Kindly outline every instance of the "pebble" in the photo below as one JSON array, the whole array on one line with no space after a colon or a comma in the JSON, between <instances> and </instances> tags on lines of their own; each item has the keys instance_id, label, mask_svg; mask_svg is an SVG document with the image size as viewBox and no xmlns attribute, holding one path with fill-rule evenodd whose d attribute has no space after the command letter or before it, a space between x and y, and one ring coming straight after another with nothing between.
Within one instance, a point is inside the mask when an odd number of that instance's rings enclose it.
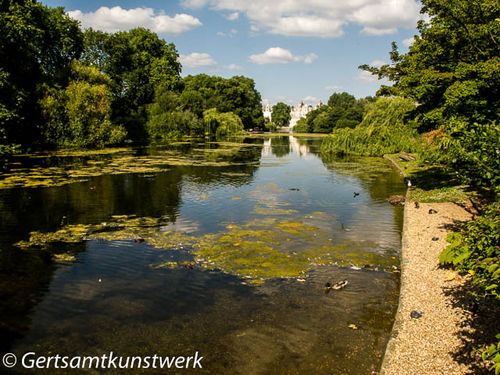
<instances>
[{"instance_id":1,"label":"pebble","mask_svg":"<svg viewBox=\"0 0 500 375\"><path fill-rule=\"evenodd\" d=\"M418 319L422 317L423 315L423 313L421 311L417 310L412 310L410 314L410 317L414 319Z\"/></svg>"}]
</instances>

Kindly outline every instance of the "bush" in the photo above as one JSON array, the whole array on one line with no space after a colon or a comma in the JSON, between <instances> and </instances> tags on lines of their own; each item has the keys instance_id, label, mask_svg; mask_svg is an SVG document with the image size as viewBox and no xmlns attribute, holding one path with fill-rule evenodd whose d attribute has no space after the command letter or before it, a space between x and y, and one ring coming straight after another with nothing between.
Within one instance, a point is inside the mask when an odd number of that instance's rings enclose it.
<instances>
[{"instance_id":1,"label":"bush","mask_svg":"<svg viewBox=\"0 0 500 375\"><path fill-rule=\"evenodd\" d=\"M465 224L460 233L450 233L448 240L451 243L443 251L440 257L440 264L447 266L451 266L457 270L469 273L471 275L473 284L477 286L478 290L483 294L479 297L486 297L491 296L500 300L500 203L497 202L490 205L483 215L479 216L476 220L471 221Z\"/></svg>"},{"instance_id":2,"label":"bush","mask_svg":"<svg viewBox=\"0 0 500 375\"><path fill-rule=\"evenodd\" d=\"M450 233L448 240L450 244L443 251L440 257L440 265L452 267L457 270L468 274L477 291L472 295L479 301L493 298L497 304L500 299L500 202L495 202L488 207L483 214L476 219L465 224L460 233ZM483 360L491 362L496 374L500 373L500 334L496 335L497 342L490 345L482 354Z\"/></svg>"},{"instance_id":3,"label":"bush","mask_svg":"<svg viewBox=\"0 0 500 375\"><path fill-rule=\"evenodd\" d=\"M484 124L472 123L462 120L452 119L432 141L426 154L429 161L439 162L452 166L457 172L462 181L470 185L485 194L497 199L500 194L500 127L496 122L492 122Z\"/></svg>"},{"instance_id":4,"label":"bush","mask_svg":"<svg viewBox=\"0 0 500 375\"><path fill-rule=\"evenodd\" d=\"M264 123L264 125L266 130L270 132L275 132L277 131L277 127L275 123L271 121Z\"/></svg>"}]
</instances>

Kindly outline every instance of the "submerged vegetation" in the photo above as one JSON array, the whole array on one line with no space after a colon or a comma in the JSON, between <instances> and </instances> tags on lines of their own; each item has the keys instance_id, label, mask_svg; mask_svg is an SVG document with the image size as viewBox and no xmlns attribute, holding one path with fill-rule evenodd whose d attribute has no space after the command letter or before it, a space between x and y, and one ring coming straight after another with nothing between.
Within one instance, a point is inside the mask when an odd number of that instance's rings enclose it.
<instances>
[{"instance_id":1,"label":"submerged vegetation","mask_svg":"<svg viewBox=\"0 0 500 375\"><path fill-rule=\"evenodd\" d=\"M56 261L69 261L75 257L64 245L92 240L104 240L108 241L125 240L144 242L158 249L191 251L192 259L189 264L204 269L215 269L247 279L251 284L260 284L266 280L277 278L305 278L309 270L315 266L324 265L333 265L375 268L391 271L396 267L396 259L380 253L376 244L369 241L335 240L324 225L335 220L325 213L315 212L304 216L286 220L271 217L252 220L243 224L230 223L221 231L198 236L168 229L168 222L160 218L125 216L112 216L109 221L94 225L88 224L65 225L60 229L53 232L31 232L28 240L19 242L15 245L22 249L37 249L50 250ZM154 268L172 268L178 266L186 266L186 262L168 262L168 264L157 264Z\"/></svg>"}]
</instances>

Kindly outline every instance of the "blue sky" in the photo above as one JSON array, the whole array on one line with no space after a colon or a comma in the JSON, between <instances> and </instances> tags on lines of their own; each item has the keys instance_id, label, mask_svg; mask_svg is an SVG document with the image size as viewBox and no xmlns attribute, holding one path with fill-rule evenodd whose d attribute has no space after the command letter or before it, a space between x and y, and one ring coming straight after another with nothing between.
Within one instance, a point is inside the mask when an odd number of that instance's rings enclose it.
<instances>
[{"instance_id":1,"label":"blue sky","mask_svg":"<svg viewBox=\"0 0 500 375\"><path fill-rule=\"evenodd\" d=\"M145 26L156 32L167 41L175 43L183 65L183 75L203 73L225 76L243 75L253 78L263 98L273 104L279 100L292 104L303 100L314 104L319 100L326 101L333 92L347 91L358 97L373 95L381 83L365 72L361 72L356 68L363 63L380 64L387 61L391 42L396 41L403 52L416 32L415 26L418 19L420 6L416 0L252 0L141 0L116 1L100 0L81 0L69 1L43 0L45 4L52 6L63 6L71 16L81 21L83 26L108 31L126 30L138 26Z\"/></svg>"}]
</instances>

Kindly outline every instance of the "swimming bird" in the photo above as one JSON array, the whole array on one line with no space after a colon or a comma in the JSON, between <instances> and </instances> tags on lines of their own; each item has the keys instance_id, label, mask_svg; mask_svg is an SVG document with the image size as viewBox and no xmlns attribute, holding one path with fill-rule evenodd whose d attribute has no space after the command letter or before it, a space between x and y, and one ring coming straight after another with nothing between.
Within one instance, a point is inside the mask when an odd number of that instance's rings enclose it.
<instances>
[{"instance_id":1,"label":"swimming bird","mask_svg":"<svg viewBox=\"0 0 500 375\"><path fill-rule=\"evenodd\" d=\"M342 230L347 231L345 232L349 232L352 230L348 228L347 227L346 228L342 222L341 225Z\"/></svg>"},{"instance_id":2,"label":"swimming bird","mask_svg":"<svg viewBox=\"0 0 500 375\"><path fill-rule=\"evenodd\" d=\"M356 197L360 195L360 193L358 192L353 192L353 197Z\"/></svg>"},{"instance_id":3,"label":"swimming bird","mask_svg":"<svg viewBox=\"0 0 500 375\"><path fill-rule=\"evenodd\" d=\"M348 280L343 280L332 284L329 282L325 283L325 293L327 294L332 290L339 290L343 288L348 285Z\"/></svg>"}]
</instances>

